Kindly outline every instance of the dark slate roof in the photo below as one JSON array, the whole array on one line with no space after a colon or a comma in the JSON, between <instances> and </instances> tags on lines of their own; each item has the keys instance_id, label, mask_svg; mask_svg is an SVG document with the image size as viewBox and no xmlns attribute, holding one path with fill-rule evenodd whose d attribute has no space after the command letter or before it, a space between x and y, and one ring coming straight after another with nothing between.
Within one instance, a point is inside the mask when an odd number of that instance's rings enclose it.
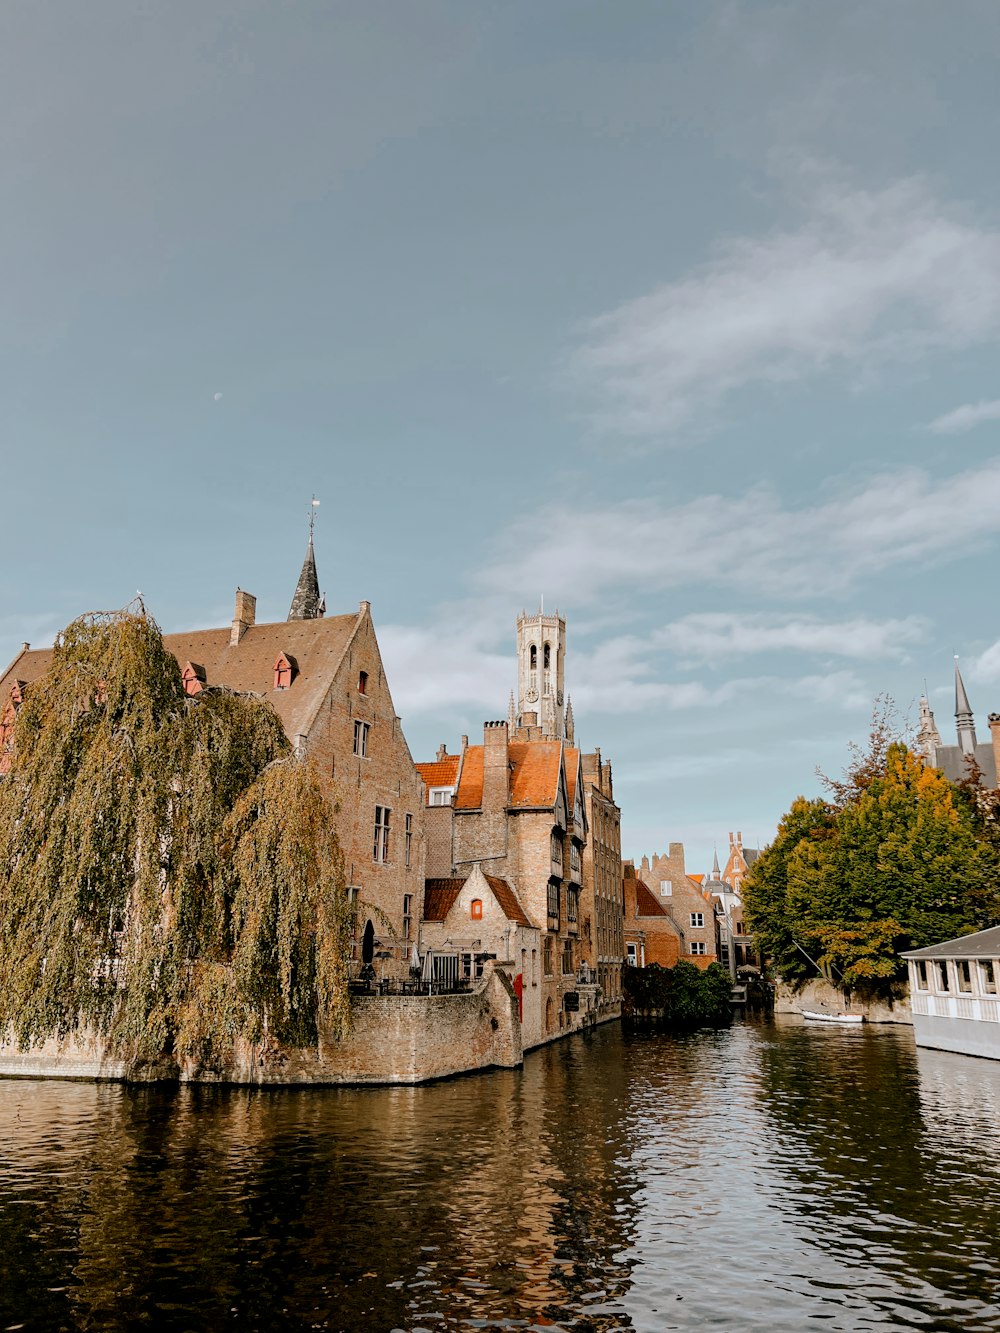
<instances>
[{"instance_id":1,"label":"dark slate roof","mask_svg":"<svg viewBox=\"0 0 1000 1333\"><path fill-rule=\"evenodd\" d=\"M744 861L748 867L754 863L760 854L760 849L752 848L744 848L743 853Z\"/></svg>"},{"instance_id":2,"label":"dark slate roof","mask_svg":"<svg viewBox=\"0 0 1000 1333\"><path fill-rule=\"evenodd\" d=\"M321 614L320 593L316 568L312 538L310 537L306 553L288 616L289 621L319 618Z\"/></svg>"},{"instance_id":3,"label":"dark slate roof","mask_svg":"<svg viewBox=\"0 0 1000 1333\"><path fill-rule=\"evenodd\" d=\"M907 959L927 959L1000 958L1000 925L994 927L921 949L905 952L901 956Z\"/></svg>"},{"instance_id":4,"label":"dark slate roof","mask_svg":"<svg viewBox=\"0 0 1000 1333\"><path fill-rule=\"evenodd\" d=\"M953 782L960 782L969 776L965 754L959 745L934 747L934 766ZM997 776L992 742L979 742L975 747L975 758L983 776L984 783L991 788L997 785Z\"/></svg>"}]
</instances>

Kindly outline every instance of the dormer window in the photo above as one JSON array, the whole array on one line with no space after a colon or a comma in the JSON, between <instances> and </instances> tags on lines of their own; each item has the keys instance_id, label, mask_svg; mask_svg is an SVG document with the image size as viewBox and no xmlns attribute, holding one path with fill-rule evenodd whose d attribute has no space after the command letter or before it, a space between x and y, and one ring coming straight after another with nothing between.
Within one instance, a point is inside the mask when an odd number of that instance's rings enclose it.
<instances>
[{"instance_id":1,"label":"dormer window","mask_svg":"<svg viewBox=\"0 0 1000 1333\"><path fill-rule=\"evenodd\" d=\"M273 689L285 689L289 688L298 672L296 659L287 653L281 653L274 664Z\"/></svg>"},{"instance_id":2,"label":"dormer window","mask_svg":"<svg viewBox=\"0 0 1000 1333\"><path fill-rule=\"evenodd\" d=\"M199 664L188 662L182 670L182 682L185 693L190 696L196 695L205 687L207 677L205 667Z\"/></svg>"},{"instance_id":3,"label":"dormer window","mask_svg":"<svg viewBox=\"0 0 1000 1333\"><path fill-rule=\"evenodd\" d=\"M365 670L359 671L358 684L358 692L363 695L367 694L368 674Z\"/></svg>"}]
</instances>

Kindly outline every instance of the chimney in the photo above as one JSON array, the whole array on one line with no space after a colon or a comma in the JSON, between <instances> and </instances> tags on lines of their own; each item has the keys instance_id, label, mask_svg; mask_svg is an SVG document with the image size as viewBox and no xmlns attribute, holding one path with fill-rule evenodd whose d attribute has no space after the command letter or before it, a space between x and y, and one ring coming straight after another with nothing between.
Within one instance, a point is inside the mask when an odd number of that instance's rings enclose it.
<instances>
[{"instance_id":1,"label":"chimney","mask_svg":"<svg viewBox=\"0 0 1000 1333\"><path fill-rule=\"evenodd\" d=\"M482 810L505 811L509 801L508 730L506 720L484 723L484 761Z\"/></svg>"},{"instance_id":2,"label":"chimney","mask_svg":"<svg viewBox=\"0 0 1000 1333\"><path fill-rule=\"evenodd\" d=\"M239 644L245 632L255 624L256 597L238 588L236 592L235 612L231 630L230 645L235 646Z\"/></svg>"},{"instance_id":3,"label":"chimney","mask_svg":"<svg viewBox=\"0 0 1000 1333\"><path fill-rule=\"evenodd\" d=\"M468 746L468 736L463 734L461 737L461 749L463 754L467 750Z\"/></svg>"},{"instance_id":4,"label":"chimney","mask_svg":"<svg viewBox=\"0 0 1000 1333\"><path fill-rule=\"evenodd\" d=\"M1000 714L995 713L991 713L988 718L994 757L994 761L998 777L998 783L1000 783Z\"/></svg>"},{"instance_id":5,"label":"chimney","mask_svg":"<svg viewBox=\"0 0 1000 1333\"><path fill-rule=\"evenodd\" d=\"M436 758L438 762L442 761L448 754L446 744L442 743L438 749Z\"/></svg>"}]
</instances>

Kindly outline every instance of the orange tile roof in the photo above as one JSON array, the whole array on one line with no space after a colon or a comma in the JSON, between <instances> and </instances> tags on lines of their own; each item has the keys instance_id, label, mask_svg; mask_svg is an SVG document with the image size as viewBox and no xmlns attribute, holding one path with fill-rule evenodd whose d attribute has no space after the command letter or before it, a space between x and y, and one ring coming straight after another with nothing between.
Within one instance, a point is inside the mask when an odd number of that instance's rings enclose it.
<instances>
[{"instance_id":1,"label":"orange tile roof","mask_svg":"<svg viewBox=\"0 0 1000 1333\"><path fill-rule=\"evenodd\" d=\"M549 808L555 805L558 793L560 766L563 748L560 741L512 741L508 743L507 753L510 770L509 785L509 804L511 808ZM482 803L484 772L484 746L469 746L465 752L454 805L458 809L479 809ZM576 756L578 751L566 751Z\"/></svg>"},{"instance_id":2,"label":"orange tile roof","mask_svg":"<svg viewBox=\"0 0 1000 1333\"><path fill-rule=\"evenodd\" d=\"M431 788L449 788L454 787L457 779L461 757L457 755L449 755L442 759L428 762L418 763L415 766L427 790L426 798L429 802L429 793Z\"/></svg>"},{"instance_id":3,"label":"orange tile roof","mask_svg":"<svg viewBox=\"0 0 1000 1333\"><path fill-rule=\"evenodd\" d=\"M360 618L356 613L308 620L259 624L247 629L238 645L230 645L231 626L164 635L164 644L182 668L190 662L204 667L207 686L220 685L266 697L272 703L290 740L308 731ZM0 700L8 696L15 679L30 683L40 678L52 664L52 648L26 651L17 657L0 681ZM291 686L281 691L274 688L274 663L281 652L296 659L298 671Z\"/></svg>"},{"instance_id":4,"label":"orange tile roof","mask_svg":"<svg viewBox=\"0 0 1000 1333\"><path fill-rule=\"evenodd\" d=\"M576 782L580 758L580 753L578 749L566 746L565 752L565 765L567 784L567 794L569 811L572 812L575 799Z\"/></svg>"},{"instance_id":5,"label":"orange tile roof","mask_svg":"<svg viewBox=\"0 0 1000 1333\"><path fill-rule=\"evenodd\" d=\"M458 878L431 878L425 880L423 919L427 921L443 922L454 904L466 880Z\"/></svg>"},{"instance_id":6,"label":"orange tile roof","mask_svg":"<svg viewBox=\"0 0 1000 1333\"><path fill-rule=\"evenodd\" d=\"M529 920L522 907L513 888L505 880L495 876L485 875L487 881L506 917L510 920L522 925L531 927L533 923Z\"/></svg>"},{"instance_id":7,"label":"orange tile roof","mask_svg":"<svg viewBox=\"0 0 1000 1333\"><path fill-rule=\"evenodd\" d=\"M661 916L665 917L669 915L648 886L642 880L636 879L636 903L638 916Z\"/></svg>"},{"instance_id":8,"label":"orange tile roof","mask_svg":"<svg viewBox=\"0 0 1000 1333\"><path fill-rule=\"evenodd\" d=\"M484 766L484 746L471 746L465 750L463 758L461 776L454 802L455 807L459 809L479 809L482 802Z\"/></svg>"},{"instance_id":9,"label":"orange tile roof","mask_svg":"<svg viewBox=\"0 0 1000 1333\"><path fill-rule=\"evenodd\" d=\"M561 743L557 741L532 741L528 742L513 742L508 746L512 768L510 806L529 807L545 807L554 806L557 799L562 749Z\"/></svg>"}]
</instances>

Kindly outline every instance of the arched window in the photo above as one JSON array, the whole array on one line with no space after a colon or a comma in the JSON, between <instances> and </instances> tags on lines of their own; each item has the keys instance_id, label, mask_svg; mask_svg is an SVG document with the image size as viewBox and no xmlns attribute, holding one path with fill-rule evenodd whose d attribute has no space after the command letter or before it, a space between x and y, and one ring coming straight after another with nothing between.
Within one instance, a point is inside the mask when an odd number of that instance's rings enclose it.
<instances>
[{"instance_id":1,"label":"arched window","mask_svg":"<svg viewBox=\"0 0 1000 1333\"><path fill-rule=\"evenodd\" d=\"M472 919L477 920L481 920L483 916L483 904L482 900L477 898L472 900L470 914Z\"/></svg>"},{"instance_id":2,"label":"arched window","mask_svg":"<svg viewBox=\"0 0 1000 1333\"><path fill-rule=\"evenodd\" d=\"M529 652L529 665L531 670L535 670L537 667L537 648L535 644L531 644Z\"/></svg>"},{"instance_id":3,"label":"arched window","mask_svg":"<svg viewBox=\"0 0 1000 1333\"><path fill-rule=\"evenodd\" d=\"M363 670L359 672L358 685L358 692L363 695L367 693L368 673Z\"/></svg>"},{"instance_id":4,"label":"arched window","mask_svg":"<svg viewBox=\"0 0 1000 1333\"><path fill-rule=\"evenodd\" d=\"M543 653L543 665L545 670L550 669L550 647L549 643L545 643Z\"/></svg>"}]
</instances>

